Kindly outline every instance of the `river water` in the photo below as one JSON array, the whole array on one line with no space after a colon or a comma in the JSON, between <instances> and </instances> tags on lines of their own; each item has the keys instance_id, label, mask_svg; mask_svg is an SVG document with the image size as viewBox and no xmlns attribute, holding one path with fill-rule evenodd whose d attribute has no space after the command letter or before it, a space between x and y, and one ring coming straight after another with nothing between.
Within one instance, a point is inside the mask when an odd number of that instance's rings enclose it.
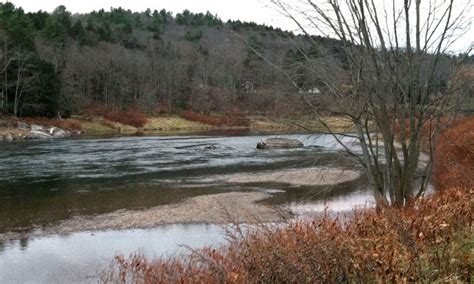
<instances>
[{"instance_id":1,"label":"river water","mask_svg":"<svg viewBox=\"0 0 474 284\"><path fill-rule=\"evenodd\" d=\"M179 136L133 137L119 137L106 139L71 139L0 144L0 234L8 231L19 232L31 232L45 226L80 215L94 215L122 209L140 209L178 202L193 196L235 191L261 191L273 193L273 197L265 202L290 207L298 215L310 210L323 210L328 206L330 210L349 210L370 200L370 196L364 189L363 180L331 187L300 187L270 184L243 186L225 183L229 176L241 173L253 173L279 169L301 168L318 166L354 168L355 164L342 151L332 137L325 135L276 135L281 137L298 139L305 144L305 148L281 150L258 150L254 148L266 135L183 135ZM74 233L70 235L45 236L0 242L0 283L23 282L93 282L97 280L98 268L108 264L117 252L128 254L142 249L153 256L167 255L177 251L181 243L195 248L219 243L225 239L219 226L194 224L166 226L151 230L136 230ZM355 143L353 150L358 151Z\"/></svg>"}]
</instances>

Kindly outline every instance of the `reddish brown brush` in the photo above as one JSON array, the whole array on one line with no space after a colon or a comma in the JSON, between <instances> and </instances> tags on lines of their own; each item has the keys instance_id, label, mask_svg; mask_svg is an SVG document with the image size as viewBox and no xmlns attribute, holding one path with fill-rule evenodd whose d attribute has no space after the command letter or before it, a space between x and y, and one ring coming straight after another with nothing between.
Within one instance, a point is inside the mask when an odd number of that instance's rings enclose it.
<instances>
[{"instance_id":1,"label":"reddish brown brush","mask_svg":"<svg viewBox=\"0 0 474 284\"><path fill-rule=\"evenodd\" d=\"M135 108L131 108L125 111L110 111L105 114L104 117L105 118L111 121L120 123L126 125L132 126L138 128L140 128L144 126L147 122L147 118L143 112L139 109Z\"/></svg>"},{"instance_id":2,"label":"reddish brown brush","mask_svg":"<svg viewBox=\"0 0 474 284\"><path fill-rule=\"evenodd\" d=\"M62 129L74 131L78 131L82 129L82 126L80 121L73 119L52 119L44 117L28 117L30 118L26 118L23 120L29 124L35 124L47 127L57 127Z\"/></svg>"},{"instance_id":3,"label":"reddish brown brush","mask_svg":"<svg viewBox=\"0 0 474 284\"><path fill-rule=\"evenodd\" d=\"M186 111L181 114L181 118L182 117L188 120L202 123L215 126L224 126L245 127L249 127L250 121L241 114L233 112L222 116L207 115L196 112L190 111Z\"/></svg>"},{"instance_id":4,"label":"reddish brown brush","mask_svg":"<svg viewBox=\"0 0 474 284\"><path fill-rule=\"evenodd\" d=\"M474 187L474 116L464 118L457 122L450 128L442 132L438 140L435 154L434 175L434 181L435 185L438 190L444 190L455 187L468 190Z\"/></svg>"},{"instance_id":5,"label":"reddish brown brush","mask_svg":"<svg viewBox=\"0 0 474 284\"><path fill-rule=\"evenodd\" d=\"M435 281L460 282L469 282L472 278L473 265L472 242L472 193L461 190L451 190L427 199L420 200L412 207L404 209L385 208L379 211L367 210L356 213L343 221L326 216L311 222L303 221L289 224L282 228L262 226L242 237L231 235L232 240L228 246L217 250L205 249L195 251L186 257L164 260L150 261L141 256L135 256L129 259L117 256L114 269L103 280L111 281L142 283L313 283L355 282L368 283L431 282Z\"/></svg>"}]
</instances>

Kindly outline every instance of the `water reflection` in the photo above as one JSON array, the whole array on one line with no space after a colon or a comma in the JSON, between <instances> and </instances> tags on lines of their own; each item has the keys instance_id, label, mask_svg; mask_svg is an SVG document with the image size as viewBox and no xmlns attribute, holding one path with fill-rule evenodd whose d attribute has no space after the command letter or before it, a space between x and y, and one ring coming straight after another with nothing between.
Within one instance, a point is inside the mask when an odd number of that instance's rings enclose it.
<instances>
[{"instance_id":1,"label":"water reflection","mask_svg":"<svg viewBox=\"0 0 474 284\"><path fill-rule=\"evenodd\" d=\"M166 257L187 252L187 248L200 248L206 246L217 246L225 242L225 231L219 225L170 225L151 230L138 230L76 233L64 236L52 236L7 242L6 248L0 241L0 283L70 283L82 282L97 283L100 273L107 269L116 254L120 253L127 257L131 254L141 252L149 258Z\"/></svg>"}]
</instances>

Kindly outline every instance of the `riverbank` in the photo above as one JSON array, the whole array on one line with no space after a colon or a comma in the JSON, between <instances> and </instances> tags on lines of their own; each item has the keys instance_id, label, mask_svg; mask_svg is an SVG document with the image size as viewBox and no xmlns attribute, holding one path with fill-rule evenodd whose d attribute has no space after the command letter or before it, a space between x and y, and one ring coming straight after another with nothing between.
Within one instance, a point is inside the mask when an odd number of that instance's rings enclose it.
<instances>
[{"instance_id":1,"label":"riverbank","mask_svg":"<svg viewBox=\"0 0 474 284\"><path fill-rule=\"evenodd\" d=\"M141 127L136 127L112 121L104 117L95 115L87 116L75 116L65 119L31 118L24 118L0 117L0 140L5 141L50 138L57 138L46 135L36 134L32 131L40 129L45 133L56 131L61 131L61 137L73 135L103 136L114 135L131 135L140 134L144 135L163 134L177 132L233 131L270 132L286 133L311 132L326 132L324 126L316 120L309 117L303 117L291 119L263 116L247 116L249 122L248 126L239 126L213 125L192 121L176 115L165 115L153 117L146 117L146 123ZM337 131L345 132L353 130L351 121L338 117L327 117L322 120Z\"/></svg>"}]
</instances>

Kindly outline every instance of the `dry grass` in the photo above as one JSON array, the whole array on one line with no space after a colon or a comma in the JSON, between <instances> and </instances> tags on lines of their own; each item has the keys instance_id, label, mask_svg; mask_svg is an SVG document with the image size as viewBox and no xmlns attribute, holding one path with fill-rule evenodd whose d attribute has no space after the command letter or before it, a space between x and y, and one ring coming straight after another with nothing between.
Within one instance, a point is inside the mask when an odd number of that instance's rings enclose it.
<instances>
[{"instance_id":1,"label":"dry grass","mask_svg":"<svg viewBox=\"0 0 474 284\"><path fill-rule=\"evenodd\" d=\"M172 131L191 130L189 131L205 130L210 128L209 126L201 123L197 122L190 121L177 116L167 115L168 116L152 117L148 118L148 122L145 124L144 129L146 131Z\"/></svg>"},{"instance_id":2,"label":"dry grass","mask_svg":"<svg viewBox=\"0 0 474 284\"><path fill-rule=\"evenodd\" d=\"M85 133L89 135L103 135L116 134L120 132L123 133L128 133L132 134L137 132L137 128L119 123L110 121L103 118L99 116L91 116L87 118L83 118L79 120Z\"/></svg>"},{"instance_id":3,"label":"dry grass","mask_svg":"<svg viewBox=\"0 0 474 284\"><path fill-rule=\"evenodd\" d=\"M135 108L131 108L125 111L110 111L106 113L105 112L104 118L110 121L118 123L125 125L128 125L136 128L140 128L144 126L147 122L147 118L144 113L140 110Z\"/></svg>"},{"instance_id":4,"label":"dry grass","mask_svg":"<svg viewBox=\"0 0 474 284\"><path fill-rule=\"evenodd\" d=\"M223 115L207 115L196 112L190 111L186 111L181 114L181 117L191 121L197 122L214 126L242 127L249 127L250 122L242 113L236 112L230 112Z\"/></svg>"},{"instance_id":5,"label":"dry grass","mask_svg":"<svg viewBox=\"0 0 474 284\"><path fill-rule=\"evenodd\" d=\"M327 132L327 130L317 119L309 117L303 117L290 119L278 118L273 118L262 116L250 116L250 122L251 120L250 128L254 130L281 131L302 131ZM334 116L323 117L322 119L330 128L333 132L350 132L354 131L353 123L346 118Z\"/></svg>"},{"instance_id":6,"label":"dry grass","mask_svg":"<svg viewBox=\"0 0 474 284\"><path fill-rule=\"evenodd\" d=\"M385 208L378 211L368 210L357 212L350 218L343 221L325 216L310 222L296 222L283 227L263 226L245 233L238 229L229 235L231 243L220 249L203 249L194 251L185 257L151 261L139 255L129 258L116 256L114 268L104 278L104 282L141 283L323 283L348 282L366 283L445 282L468 282L472 280L473 263L472 198L473 191L451 190L424 200L419 200L414 207L403 209Z\"/></svg>"}]
</instances>

